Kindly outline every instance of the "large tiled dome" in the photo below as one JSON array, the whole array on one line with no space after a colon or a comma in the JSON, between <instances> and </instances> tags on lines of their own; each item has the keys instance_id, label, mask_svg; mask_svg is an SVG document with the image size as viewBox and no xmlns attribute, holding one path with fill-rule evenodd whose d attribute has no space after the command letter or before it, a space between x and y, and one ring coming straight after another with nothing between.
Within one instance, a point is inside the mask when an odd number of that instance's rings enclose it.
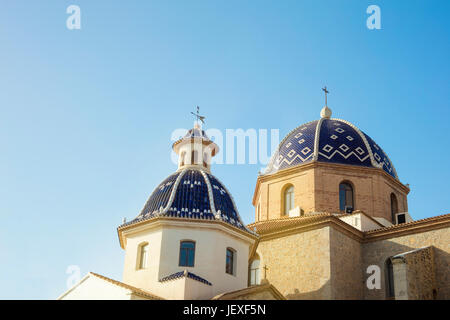
<instances>
[{"instance_id":1,"label":"large tiled dome","mask_svg":"<svg viewBox=\"0 0 450 320\"><path fill-rule=\"evenodd\" d=\"M305 163L314 161L381 168L393 177L399 179L393 165L386 153L366 134L355 126L347 121L339 119L332 119L326 116L322 113L323 118L302 125L296 128L292 131L282 140L265 173L271 173Z\"/></svg>"}]
</instances>

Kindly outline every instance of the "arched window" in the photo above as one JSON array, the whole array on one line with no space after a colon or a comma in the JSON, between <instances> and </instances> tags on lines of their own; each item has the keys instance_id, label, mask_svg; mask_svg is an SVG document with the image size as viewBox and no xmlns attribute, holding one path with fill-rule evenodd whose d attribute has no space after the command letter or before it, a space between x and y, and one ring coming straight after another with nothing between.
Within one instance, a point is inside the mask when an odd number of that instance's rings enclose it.
<instances>
[{"instance_id":1,"label":"arched window","mask_svg":"<svg viewBox=\"0 0 450 320\"><path fill-rule=\"evenodd\" d=\"M203 156L203 166L206 168L208 168L208 157L207 153L204 153Z\"/></svg>"},{"instance_id":2,"label":"arched window","mask_svg":"<svg viewBox=\"0 0 450 320\"><path fill-rule=\"evenodd\" d=\"M260 283L260 260L258 255L251 263L249 269L249 284L250 286L255 285L259 285Z\"/></svg>"},{"instance_id":3,"label":"arched window","mask_svg":"<svg viewBox=\"0 0 450 320\"><path fill-rule=\"evenodd\" d=\"M193 150L192 149L191 156L191 164L197 164L199 163L198 152L199 151Z\"/></svg>"},{"instance_id":4,"label":"arched window","mask_svg":"<svg viewBox=\"0 0 450 320\"><path fill-rule=\"evenodd\" d=\"M181 166L184 166L185 164L185 157L186 153L187 152L183 151L180 156L181 160Z\"/></svg>"},{"instance_id":5,"label":"arched window","mask_svg":"<svg viewBox=\"0 0 450 320\"><path fill-rule=\"evenodd\" d=\"M353 198L354 200L353 190L352 186L348 183L344 182L339 185L339 197L340 209L341 211L345 211L345 207L350 207L354 210L354 203Z\"/></svg>"},{"instance_id":6,"label":"arched window","mask_svg":"<svg viewBox=\"0 0 450 320\"><path fill-rule=\"evenodd\" d=\"M394 275L392 262L390 258L389 257L386 261L385 266L385 270L386 290L386 297L387 299L391 299L395 298L394 279Z\"/></svg>"},{"instance_id":7,"label":"arched window","mask_svg":"<svg viewBox=\"0 0 450 320\"><path fill-rule=\"evenodd\" d=\"M391 215L392 223L395 224L396 222L395 216L398 212L398 204L397 199L394 193L391 193L390 199L391 201Z\"/></svg>"},{"instance_id":8,"label":"arched window","mask_svg":"<svg viewBox=\"0 0 450 320\"><path fill-rule=\"evenodd\" d=\"M144 243L138 246L138 269L146 269L147 267L148 255L149 247L148 243Z\"/></svg>"},{"instance_id":9,"label":"arched window","mask_svg":"<svg viewBox=\"0 0 450 320\"><path fill-rule=\"evenodd\" d=\"M233 275L235 275L235 270L236 256L236 252L235 250L231 248L227 248L226 251L226 273Z\"/></svg>"},{"instance_id":10,"label":"arched window","mask_svg":"<svg viewBox=\"0 0 450 320\"><path fill-rule=\"evenodd\" d=\"M195 255L195 242L193 241L181 241L180 245L179 262L179 266L181 266L194 267Z\"/></svg>"},{"instance_id":11,"label":"arched window","mask_svg":"<svg viewBox=\"0 0 450 320\"><path fill-rule=\"evenodd\" d=\"M284 214L288 216L290 209L291 211L294 207L294 188L291 184L291 186L287 187L284 192Z\"/></svg>"}]
</instances>

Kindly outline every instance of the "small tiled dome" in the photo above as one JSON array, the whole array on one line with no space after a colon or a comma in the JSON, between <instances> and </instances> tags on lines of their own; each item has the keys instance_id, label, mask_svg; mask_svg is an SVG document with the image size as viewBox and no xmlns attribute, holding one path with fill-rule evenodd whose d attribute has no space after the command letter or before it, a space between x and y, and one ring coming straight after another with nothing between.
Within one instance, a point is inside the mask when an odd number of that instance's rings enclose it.
<instances>
[{"instance_id":1,"label":"small tiled dome","mask_svg":"<svg viewBox=\"0 0 450 320\"><path fill-rule=\"evenodd\" d=\"M386 153L367 135L352 124L344 120L338 119L331 119L331 110L329 110L322 110L322 118L302 125L296 128L292 131L283 139L278 148L265 172L266 173L273 173L277 171L313 161L363 166L370 167L381 168L393 177L399 179L393 165Z\"/></svg>"},{"instance_id":2,"label":"small tiled dome","mask_svg":"<svg viewBox=\"0 0 450 320\"><path fill-rule=\"evenodd\" d=\"M158 216L162 216L178 218L213 220L221 220L234 226L249 232L245 227L238 213L238 211L231 195L222 183L210 173L198 167L190 167L178 171L166 178L153 192L139 215L133 220L125 224L131 224Z\"/></svg>"}]
</instances>

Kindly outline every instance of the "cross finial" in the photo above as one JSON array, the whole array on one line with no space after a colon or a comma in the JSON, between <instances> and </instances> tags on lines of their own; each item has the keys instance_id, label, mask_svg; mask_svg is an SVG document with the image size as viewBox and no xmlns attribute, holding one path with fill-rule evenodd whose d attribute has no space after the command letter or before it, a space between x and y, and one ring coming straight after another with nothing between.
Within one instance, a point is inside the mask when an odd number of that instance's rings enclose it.
<instances>
[{"instance_id":1,"label":"cross finial","mask_svg":"<svg viewBox=\"0 0 450 320\"><path fill-rule=\"evenodd\" d=\"M201 116L199 113L199 108L200 110L199 106L196 107L197 109L196 113L192 112L191 111L192 116L193 114L195 118L196 116L196 120L198 123L199 119L203 124L204 122L205 116Z\"/></svg>"},{"instance_id":2,"label":"cross finial","mask_svg":"<svg viewBox=\"0 0 450 320\"><path fill-rule=\"evenodd\" d=\"M325 87L321 89L324 91L325 95L325 106L327 106L327 95L329 92L327 89L326 85Z\"/></svg>"},{"instance_id":3,"label":"cross finial","mask_svg":"<svg viewBox=\"0 0 450 320\"><path fill-rule=\"evenodd\" d=\"M267 279L267 270L270 269L266 266L268 265L264 265L263 269L264 271L264 279Z\"/></svg>"}]
</instances>

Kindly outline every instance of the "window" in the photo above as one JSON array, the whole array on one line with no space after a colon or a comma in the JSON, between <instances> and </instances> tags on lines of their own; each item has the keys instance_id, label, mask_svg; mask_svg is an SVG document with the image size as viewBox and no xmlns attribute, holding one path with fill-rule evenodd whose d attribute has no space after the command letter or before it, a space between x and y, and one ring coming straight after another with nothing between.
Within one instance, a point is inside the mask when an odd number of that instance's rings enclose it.
<instances>
[{"instance_id":1,"label":"window","mask_svg":"<svg viewBox=\"0 0 450 320\"><path fill-rule=\"evenodd\" d=\"M235 252L233 249L229 248L227 248L226 253L226 273L233 275L235 274Z\"/></svg>"},{"instance_id":2,"label":"window","mask_svg":"<svg viewBox=\"0 0 450 320\"><path fill-rule=\"evenodd\" d=\"M204 153L203 158L203 166L206 168L208 168L208 157L207 153Z\"/></svg>"},{"instance_id":3,"label":"window","mask_svg":"<svg viewBox=\"0 0 450 320\"><path fill-rule=\"evenodd\" d=\"M255 285L259 285L260 283L260 262L259 255L258 257L254 259L250 265L249 272L249 282L250 286Z\"/></svg>"},{"instance_id":4,"label":"window","mask_svg":"<svg viewBox=\"0 0 450 320\"><path fill-rule=\"evenodd\" d=\"M191 164L199 164L198 151L194 150L191 153Z\"/></svg>"},{"instance_id":5,"label":"window","mask_svg":"<svg viewBox=\"0 0 450 320\"><path fill-rule=\"evenodd\" d=\"M147 264L149 247L148 243L144 243L139 246L139 250L138 254L139 256L139 260L138 269L145 269L147 268Z\"/></svg>"},{"instance_id":6,"label":"window","mask_svg":"<svg viewBox=\"0 0 450 320\"><path fill-rule=\"evenodd\" d=\"M340 211L344 211L346 206L351 208L354 209L353 194L353 190L352 186L348 183L344 182L339 185L339 193Z\"/></svg>"},{"instance_id":7,"label":"window","mask_svg":"<svg viewBox=\"0 0 450 320\"><path fill-rule=\"evenodd\" d=\"M394 193L391 193L390 199L391 201L391 215L392 223L395 224L396 222L395 216L398 212L398 204L397 199Z\"/></svg>"},{"instance_id":8,"label":"window","mask_svg":"<svg viewBox=\"0 0 450 320\"><path fill-rule=\"evenodd\" d=\"M394 279L394 275L392 262L390 258L389 257L386 261L386 266L385 270L386 276L385 275L386 283L386 298L389 299L393 299L395 298Z\"/></svg>"},{"instance_id":9,"label":"window","mask_svg":"<svg viewBox=\"0 0 450 320\"><path fill-rule=\"evenodd\" d=\"M180 244L179 265L180 266L194 267L195 253L195 242L193 241L182 241Z\"/></svg>"},{"instance_id":10,"label":"window","mask_svg":"<svg viewBox=\"0 0 450 320\"><path fill-rule=\"evenodd\" d=\"M185 164L185 157L186 153L187 152L183 151L180 156L181 160L181 166L184 166Z\"/></svg>"},{"instance_id":11,"label":"window","mask_svg":"<svg viewBox=\"0 0 450 320\"><path fill-rule=\"evenodd\" d=\"M290 186L286 188L284 194L284 214L287 215L290 213L288 212L294 208L294 187L292 186Z\"/></svg>"}]
</instances>

